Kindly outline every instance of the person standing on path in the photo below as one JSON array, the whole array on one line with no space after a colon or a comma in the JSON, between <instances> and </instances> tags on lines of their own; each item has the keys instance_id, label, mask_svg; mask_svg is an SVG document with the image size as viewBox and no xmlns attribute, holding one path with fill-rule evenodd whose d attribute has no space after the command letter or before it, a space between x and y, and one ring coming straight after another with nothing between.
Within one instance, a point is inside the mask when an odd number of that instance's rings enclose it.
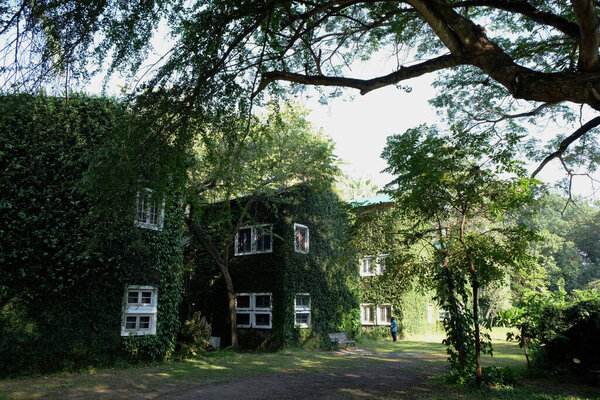
<instances>
[{"instance_id":1,"label":"person standing on path","mask_svg":"<svg viewBox=\"0 0 600 400\"><path fill-rule=\"evenodd\" d=\"M393 343L397 341L397 323L395 317L392 317L391 319L391 323L390 327L391 333L393 339Z\"/></svg>"}]
</instances>

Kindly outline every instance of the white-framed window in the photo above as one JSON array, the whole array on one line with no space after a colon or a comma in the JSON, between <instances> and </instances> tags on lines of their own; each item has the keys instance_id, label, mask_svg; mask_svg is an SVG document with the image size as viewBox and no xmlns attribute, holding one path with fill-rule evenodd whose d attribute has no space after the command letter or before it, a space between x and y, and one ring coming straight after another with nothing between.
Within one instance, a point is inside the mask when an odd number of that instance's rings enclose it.
<instances>
[{"instance_id":1,"label":"white-framed window","mask_svg":"<svg viewBox=\"0 0 600 400\"><path fill-rule=\"evenodd\" d=\"M241 293L236 295L236 310L251 310L253 309L252 304L252 294L246 293Z\"/></svg>"},{"instance_id":2,"label":"white-framed window","mask_svg":"<svg viewBox=\"0 0 600 400\"><path fill-rule=\"evenodd\" d=\"M261 225L241 227L236 234L234 252L236 256L253 254L268 253L272 252L272 225L266 224Z\"/></svg>"},{"instance_id":3,"label":"white-framed window","mask_svg":"<svg viewBox=\"0 0 600 400\"><path fill-rule=\"evenodd\" d=\"M388 256L388 254L381 254L377 256L376 261L376 274L380 275L384 273L385 272L386 264L386 260Z\"/></svg>"},{"instance_id":4,"label":"white-framed window","mask_svg":"<svg viewBox=\"0 0 600 400\"><path fill-rule=\"evenodd\" d=\"M360 263L359 268L360 276L369 276L380 275L385 272L386 260L389 254L381 254L376 256L368 255L360 258Z\"/></svg>"},{"instance_id":5,"label":"white-framed window","mask_svg":"<svg viewBox=\"0 0 600 400\"><path fill-rule=\"evenodd\" d=\"M360 306L361 320L361 324L364 325L375 325L376 321L376 309L374 304L361 304Z\"/></svg>"},{"instance_id":6,"label":"white-framed window","mask_svg":"<svg viewBox=\"0 0 600 400\"><path fill-rule=\"evenodd\" d=\"M236 295L236 324L238 328L272 329L272 293L240 293Z\"/></svg>"},{"instance_id":7,"label":"white-framed window","mask_svg":"<svg viewBox=\"0 0 600 400\"><path fill-rule=\"evenodd\" d=\"M156 287L149 286L131 285L128 286L125 294L124 309L121 331L121 336L138 335L156 335L156 322L158 298Z\"/></svg>"},{"instance_id":8,"label":"white-framed window","mask_svg":"<svg viewBox=\"0 0 600 400\"><path fill-rule=\"evenodd\" d=\"M308 328L311 324L311 302L309 293L298 293L295 297L295 326L302 328Z\"/></svg>"},{"instance_id":9,"label":"white-framed window","mask_svg":"<svg viewBox=\"0 0 600 400\"><path fill-rule=\"evenodd\" d=\"M245 312L237 311L236 314L236 326L239 328L251 328L252 326L252 319L253 313L251 312Z\"/></svg>"},{"instance_id":10,"label":"white-framed window","mask_svg":"<svg viewBox=\"0 0 600 400\"><path fill-rule=\"evenodd\" d=\"M305 253L305 254L309 252L309 228L306 226L301 224L295 223L294 226L294 248L296 252Z\"/></svg>"},{"instance_id":11,"label":"white-framed window","mask_svg":"<svg viewBox=\"0 0 600 400\"><path fill-rule=\"evenodd\" d=\"M375 275L376 268L375 263L374 257L372 256L365 256L360 259L360 276L371 276Z\"/></svg>"},{"instance_id":12,"label":"white-framed window","mask_svg":"<svg viewBox=\"0 0 600 400\"><path fill-rule=\"evenodd\" d=\"M377 325L390 325L391 321L392 311L392 306L389 304L382 304L384 305L379 305L377 308Z\"/></svg>"},{"instance_id":13,"label":"white-framed window","mask_svg":"<svg viewBox=\"0 0 600 400\"><path fill-rule=\"evenodd\" d=\"M136 199L136 216L133 224L138 227L155 230L162 230L164 225L164 213L165 203L163 199L160 208L155 200L152 199L152 189L147 188L143 191L138 193Z\"/></svg>"}]
</instances>

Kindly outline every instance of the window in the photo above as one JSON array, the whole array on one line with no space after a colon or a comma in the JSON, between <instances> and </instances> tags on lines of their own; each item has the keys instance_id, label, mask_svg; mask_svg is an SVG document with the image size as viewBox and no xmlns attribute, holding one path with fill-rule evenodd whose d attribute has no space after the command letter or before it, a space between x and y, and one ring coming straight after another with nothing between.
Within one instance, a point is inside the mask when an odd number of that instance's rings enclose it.
<instances>
[{"instance_id":1,"label":"window","mask_svg":"<svg viewBox=\"0 0 600 400\"><path fill-rule=\"evenodd\" d=\"M138 335L156 335L157 293L156 288L149 286L128 286L125 296L124 315L121 330L121 336Z\"/></svg>"},{"instance_id":2,"label":"window","mask_svg":"<svg viewBox=\"0 0 600 400\"><path fill-rule=\"evenodd\" d=\"M272 225L260 225L256 226L252 226L240 228L236 235L234 253L236 256L243 255L265 253L272 252Z\"/></svg>"},{"instance_id":3,"label":"window","mask_svg":"<svg viewBox=\"0 0 600 400\"><path fill-rule=\"evenodd\" d=\"M251 304L251 298L252 298L251 294L247 294L243 293L245 294L240 294L236 295L236 309L239 310L250 310L252 309Z\"/></svg>"},{"instance_id":4,"label":"window","mask_svg":"<svg viewBox=\"0 0 600 400\"><path fill-rule=\"evenodd\" d=\"M271 293L241 293L236 295L236 324L238 328L272 329L272 297Z\"/></svg>"},{"instance_id":5,"label":"window","mask_svg":"<svg viewBox=\"0 0 600 400\"><path fill-rule=\"evenodd\" d=\"M370 276L379 275L383 274L385 270L387 254L381 254L375 257L370 255L365 256L360 259L360 276Z\"/></svg>"},{"instance_id":6,"label":"window","mask_svg":"<svg viewBox=\"0 0 600 400\"><path fill-rule=\"evenodd\" d=\"M360 305L361 313L361 324L364 325L374 325L375 323L375 306L372 304L362 304Z\"/></svg>"},{"instance_id":7,"label":"window","mask_svg":"<svg viewBox=\"0 0 600 400\"><path fill-rule=\"evenodd\" d=\"M146 189L142 192L137 194L136 205L136 211L137 209L136 217L134 221L134 225L143 228L162 231L164 223L164 208L165 206L164 199L160 208L152 199L152 189Z\"/></svg>"},{"instance_id":8,"label":"window","mask_svg":"<svg viewBox=\"0 0 600 400\"><path fill-rule=\"evenodd\" d=\"M310 295L307 293L300 293L295 295L295 326L302 328L308 328L311 323L311 306Z\"/></svg>"},{"instance_id":9,"label":"window","mask_svg":"<svg viewBox=\"0 0 600 400\"><path fill-rule=\"evenodd\" d=\"M254 303L254 309L265 309L270 310L271 308L271 294L269 293L260 293L254 295L255 302Z\"/></svg>"},{"instance_id":10,"label":"window","mask_svg":"<svg viewBox=\"0 0 600 400\"><path fill-rule=\"evenodd\" d=\"M385 271L386 263L386 259L388 256L388 254L382 254L378 256L376 260L376 273L379 274L383 274Z\"/></svg>"},{"instance_id":11,"label":"window","mask_svg":"<svg viewBox=\"0 0 600 400\"><path fill-rule=\"evenodd\" d=\"M391 305L387 304L386 305L382 305L378 306L377 311L378 311L377 320L377 324L380 325L388 325L391 323L392 309Z\"/></svg>"},{"instance_id":12,"label":"window","mask_svg":"<svg viewBox=\"0 0 600 400\"><path fill-rule=\"evenodd\" d=\"M295 223L294 226L294 248L296 252L305 253L309 253L309 230L307 226Z\"/></svg>"},{"instance_id":13,"label":"window","mask_svg":"<svg viewBox=\"0 0 600 400\"><path fill-rule=\"evenodd\" d=\"M237 312L236 315L236 324L238 328L249 328L253 325L251 325L251 321L252 313L250 312Z\"/></svg>"},{"instance_id":14,"label":"window","mask_svg":"<svg viewBox=\"0 0 600 400\"><path fill-rule=\"evenodd\" d=\"M371 276L375 275L375 265L374 260L372 256L364 256L360 261L360 275L363 276Z\"/></svg>"}]
</instances>

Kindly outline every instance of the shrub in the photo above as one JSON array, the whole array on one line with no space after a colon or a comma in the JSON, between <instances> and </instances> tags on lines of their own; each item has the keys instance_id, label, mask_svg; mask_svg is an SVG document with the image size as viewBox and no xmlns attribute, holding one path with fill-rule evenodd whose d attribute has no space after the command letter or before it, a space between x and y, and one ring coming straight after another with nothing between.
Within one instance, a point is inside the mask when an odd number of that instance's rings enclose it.
<instances>
[{"instance_id":1,"label":"shrub","mask_svg":"<svg viewBox=\"0 0 600 400\"><path fill-rule=\"evenodd\" d=\"M196 356L208 350L210 346L211 330L211 326L201 314L199 311L193 314L192 318L184 322L180 335L180 343L181 347L180 352L180 356L183 358Z\"/></svg>"}]
</instances>

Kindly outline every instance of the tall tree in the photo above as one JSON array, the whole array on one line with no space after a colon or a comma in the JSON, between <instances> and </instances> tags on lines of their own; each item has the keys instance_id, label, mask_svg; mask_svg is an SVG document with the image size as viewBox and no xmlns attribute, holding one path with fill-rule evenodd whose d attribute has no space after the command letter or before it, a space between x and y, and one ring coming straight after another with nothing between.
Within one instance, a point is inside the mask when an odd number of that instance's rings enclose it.
<instances>
[{"instance_id":1,"label":"tall tree","mask_svg":"<svg viewBox=\"0 0 600 400\"><path fill-rule=\"evenodd\" d=\"M533 236L523 226L507 223L504 218L507 211L514 209L531 199L530 179L523 177L523 170L509 160L506 153L494 148L487 137L474 138L459 130L443 136L434 128L422 126L388 138L388 143L382 155L388 163L387 171L397 177L386 187L396 200L398 209L405 213L406 221L415 221L409 229L413 238L429 241L432 256L427 262L429 272L435 276L437 299L450 316L444 322L447 334L446 341L454 370L460 373L470 373L473 365L479 386L482 378L480 354L483 350L480 328L481 315L479 310L480 290L495 281L501 280L507 270L516 267L526 260L528 242ZM508 176L501 179L500 174Z\"/></svg>"},{"instance_id":2,"label":"tall tree","mask_svg":"<svg viewBox=\"0 0 600 400\"><path fill-rule=\"evenodd\" d=\"M194 108L204 109L235 103L234 88L241 89L245 96L256 95L268 86L276 92L279 87L269 84L278 80L307 85L354 88L362 94L427 74L445 70L438 81L441 88L436 105L450 108L449 119L469 125L468 130L491 129L503 134L507 128L515 141L524 127L516 121L562 116L573 122L576 116L564 104L580 105L591 111L581 115L578 130L558 137L541 159L543 165L556 157L568 162L567 150L575 146L592 167L597 162L595 140L590 133L600 124L600 80L598 3L592 0L355 0L292 1L262 0L185 1L181 0L128 1L120 0L69 0L58 2L33 2L26 0L9 0L0 7L0 35L4 43L0 51L4 64L0 71L6 89L37 86L54 70L64 79L88 74L89 67L110 60L110 70L126 70L147 82L141 93L151 93L159 88L168 88L179 106L172 109L185 116ZM396 61L385 74L364 79L352 77L350 67L376 54ZM153 31L172 39L170 47L140 68L150 48ZM497 128L504 121L504 129Z\"/></svg>"},{"instance_id":3,"label":"tall tree","mask_svg":"<svg viewBox=\"0 0 600 400\"><path fill-rule=\"evenodd\" d=\"M216 264L224 281L227 293L232 347L238 347L236 323L235 292L229 268L234 249L236 233L243 224L253 222L252 210L257 203L267 204L281 201L280 193L293 184L304 183L315 185L331 185L334 176L337 172L336 162L331 141L313 129L311 124L305 119L306 111L288 104L279 109L278 105L272 105L268 112L258 117L253 117L250 122L238 116L224 115L210 126L203 126L198 138L195 162L191 170L188 192L189 213L185 221L192 235L201 245ZM205 211L216 212L217 216L211 224L205 223L207 219L202 217ZM250 128L246 130L246 123L250 123Z\"/></svg>"}]
</instances>

